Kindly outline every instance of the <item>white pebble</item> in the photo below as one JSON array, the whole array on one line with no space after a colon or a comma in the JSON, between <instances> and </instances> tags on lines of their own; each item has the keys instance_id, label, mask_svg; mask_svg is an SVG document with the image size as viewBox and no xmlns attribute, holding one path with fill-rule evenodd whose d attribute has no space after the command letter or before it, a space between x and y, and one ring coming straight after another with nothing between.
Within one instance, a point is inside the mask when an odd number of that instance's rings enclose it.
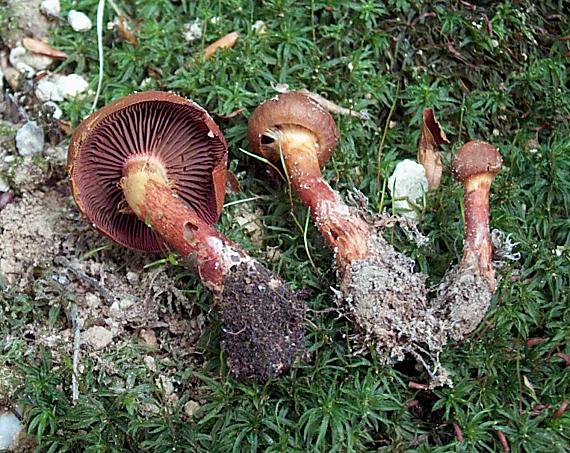
<instances>
[{"instance_id":1,"label":"white pebble","mask_svg":"<svg viewBox=\"0 0 570 453\"><path fill-rule=\"evenodd\" d=\"M26 157L41 153L43 151L44 143L44 130L34 121L29 121L16 132L16 146L20 155Z\"/></svg>"},{"instance_id":2,"label":"white pebble","mask_svg":"<svg viewBox=\"0 0 570 453\"><path fill-rule=\"evenodd\" d=\"M16 447L17 439L19 434L23 428L22 424L18 418L11 411L7 412L0 413L0 451L8 450Z\"/></svg>"},{"instance_id":3,"label":"white pebble","mask_svg":"<svg viewBox=\"0 0 570 453\"><path fill-rule=\"evenodd\" d=\"M40 5L40 10L44 15L52 17L59 17L61 12L60 0L43 0Z\"/></svg>"},{"instance_id":4,"label":"white pebble","mask_svg":"<svg viewBox=\"0 0 570 453\"><path fill-rule=\"evenodd\" d=\"M388 180L388 186L394 200L394 206L398 214L409 218L416 219L418 215L412 204L416 204L421 203L422 198L428 189L428 183L423 166L412 160L407 159L398 163L393 173Z\"/></svg>"},{"instance_id":5,"label":"white pebble","mask_svg":"<svg viewBox=\"0 0 570 453\"><path fill-rule=\"evenodd\" d=\"M35 91L36 96L41 102L54 101L62 101L63 97L53 79L49 77L44 77L36 84Z\"/></svg>"},{"instance_id":6,"label":"white pebble","mask_svg":"<svg viewBox=\"0 0 570 453\"><path fill-rule=\"evenodd\" d=\"M71 75L64 76L57 79L56 84L58 90L62 97L66 99L72 99L83 93L88 89L89 85L87 81L82 77L77 74L69 74Z\"/></svg>"},{"instance_id":7,"label":"white pebble","mask_svg":"<svg viewBox=\"0 0 570 453\"><path fill-rule=\"evenodd\" d=\"M265 33L266 31L266 26L265 22L261 20L257 20L251 27L253 32L260 35Z\"/></svg>"},{"instance_id":8,"label":"white pebble","mask_svg":"<svg viewBox=\"0 0 570 453\"><path fill-rule=\"evenodd\" d=\"M10 188L7 181L6 180L1 174L0 176L0 193L4 192L8 192Z\"/></svg>"},{"instance_id":9,"label":"white pebble","mask_svg":"<svg viewBox=\"0 0 570 453\"><path fill-rule=\"evenodd\" d=\"M84 32L89 31L92 27L92 23L88 16L82 12L77 11L75 10L71 10L68 15L68 23L70 24L74 31L80 32Z\"/></svg>"},{"instance_id":10,"label":"white pebble","mask_svg":"<svg viewBox=\"0 0 570 453\"><path fill-rule=\"evenodd\" d=\"M35 74L38 71L46 69L53 61L50 57L30 52L29 52L23 47L19 46L11 49L9 57L10 64L17 70L28 78L32 78Z\"/></svg>"},{"instance_id":11,"label":"white pebble","mask_svg":"<svg viewBox=\"0 0 570 453\"><path fill-rule=\"evenodd\" d=\"M200 19L196 19L192 22L184 24L183 29L183 37L187 42L191 42L201 38L202 36L202 24Z\"/></svg>"},{"instance_id":12,"label":"white pebble","mask_svg":"<svg viewBox=\"0 0 570 453\"><path fill-rule=\"evenodd\" d=\"M83 333L83 341L84 341L95 349L100 350L104 348L110 344L113 339L113 335L110 330L100 326L93 326Z\"/></svg>"}]
</instances>

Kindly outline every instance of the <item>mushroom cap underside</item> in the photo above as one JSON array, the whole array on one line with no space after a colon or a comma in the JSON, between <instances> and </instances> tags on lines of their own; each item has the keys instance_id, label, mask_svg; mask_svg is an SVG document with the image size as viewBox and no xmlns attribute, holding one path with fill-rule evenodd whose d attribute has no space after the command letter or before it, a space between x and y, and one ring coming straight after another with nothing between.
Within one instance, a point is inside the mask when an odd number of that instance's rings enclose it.
<instances>
[{"instance_id":1,"label":"mushroom cap underside","mask_svg":"<svg viewBox=\"0 0 570 453\"><path fill-rule=\"evenodd\" d=\"M204 109L192 101L168 92L149 91L133 94L117 100L95 112L80 124L72 137L68 152L68 169L72 193L80 210L98 230L123 246L149 252L164 250L165 244L156 233L127 209L123 193L119 186L126 163L131 159L149 157L163 165L173 192L192 207L205 222L214 223L219 216L224 201L227 158L227 145L219 128Z\"/></svg>"},{"instance_id":2,"label":"mushroom cap underside","mask_svg":"<svg viewBox=\"0 0 570 453\"><path fill-rule=\"evenodd\" d=\"M339 134L335 122L331 116L321 104L306 95L299 92L286 92L265 101L255 109L248 123L248 137L250 145L253 151L271 160L280 159L276 152L264 145L263 140L269 130L283 128L290 125L303 127L315 135L318 143L318 159L321 166L325 164L337 144Z\"/></svg>"}]
</instances>

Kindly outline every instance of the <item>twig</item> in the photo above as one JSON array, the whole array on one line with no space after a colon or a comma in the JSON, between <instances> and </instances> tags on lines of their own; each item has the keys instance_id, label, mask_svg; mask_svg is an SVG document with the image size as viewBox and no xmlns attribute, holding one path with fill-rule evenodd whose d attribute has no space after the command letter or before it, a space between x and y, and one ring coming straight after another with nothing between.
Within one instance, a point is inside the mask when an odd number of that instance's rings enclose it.
<instances>
[{"instance_id":1,"label":"twig","mask_svg":"<svg viewBox=\"0 0 570 453\"><path fill-rule=\"evenodd\" d=\"M565 361L567 366L570 366L570 355L565 353L557 352L559 353L555 353L554 356L558 357Z\"/></svg>"},{"instance_id":2,"label":"twig","mask_svg":"<svg viewBox=\"0 0 570 453\"><path fill-rule=\"evenodd\" d=\"M362 120L366 120L370 118L370 115L365 111L357 111L347 108L341 106L331 101L316 93L309 91L305 89L298 90L298 92L302 93L314 100L331 113L350 116L356 117Z\"/></svg>"},{"instance_id":3,"label":"twig","mask_svg":"<svg viewBox=\"0 0 570 453\"><path fill-rule=\"evenodd\" d=\"M73 302L71 302L69 310L69 317L72 323L73 335L73 346L72 369L72 382L71 386L72 394L72 402L74 403L78 400L79 396L78 375L80 347L80 336L79 317L77 305Z\"/></svg>"},{"instance_id":4,"label":"twig","mask_svg":"<svg viewBox=\"0 0 570 453\"><path fill-rule=\"evenodd\" d=\"M457 423L455 423L454 421L453 426L458 443L462 443L464 439L462 431L460 427Z\"/></svg>"},{"instance_id":5,"label":"twig","mask_svg":"<svg viewBox=\"0 0 570 453\"><path fill-rule=\"evenodd\" d=\"M501 445L503 451L506 452L510 452L510 447L507 439L505 435L502 431L496 430L495 431L496 435Z\"/></svg>"},{"instance_id":6,"label":"twig","mask_svg":"<svg viewBox=\"0 0 570 453\"><path fill-rule=\"evenodd\" d=\"M412 399L405 404L405 408L409 410L410 409L419 405L419 401L416 399Z\"/></svg>"},{"instance_id":7,"label":"twig","mask_svg":"<svg viewBox=\"0 0 570 453\"><path fill-rule=\"evenodd\" d=\"M94 100L92 106L91 111L95 110L97 105L101 90L103 78L104 66L103 41L103 22L104 14L105 0L99 0L97 11L97 39L99 62L99 75L97 88Z\"/></svg>"},{"instance_id":8,"label":"twig","mask_svg":"<svg viewBox=\"0 0 570 453\"><path fill-rule=\"evenodd\" d=\"M84 282L88 284L97 290L109 303L113 303L115 300L115 298L111 292L104 287L95 279L79 269L75 266L66 258L62 256L58 256L54 258L54 262L59 265L63 266L68 269L78 278Z\"/></svg>"},{"instance_id":9,"label":"twig","mask_svg":"<svg viewBox=\"0 0 570 453\"><path fill-rule=\"evenodd\" d=\"M566 411L569 405L569 401L567 400L563 400L562 402L555 412L553 413L552 418L556 419L562 417L562 416Z\"/></svg>"},{"instance_id":10,"label":"twig","mask_svg":"<svg viewBox=\"0 0 570 453\"><path fill-rule=\"evenodd\" d=\"M539 345L548 341L550 339L547 337L532 337L534 338L529 338L526 342L527 347L533 347L537 345Z\"/></svg>"},{"instance_id":11,"label":"twig","mask_svg":"<svg viewBox=\"0 0 570 453\"><path fill-rule=\"evenodd\" d=\"M429 390L429 385L427 384L418 383L413 381L409 381L408 387L413 389L422 390L426 391Z\"/></svg>"}]
</instances>

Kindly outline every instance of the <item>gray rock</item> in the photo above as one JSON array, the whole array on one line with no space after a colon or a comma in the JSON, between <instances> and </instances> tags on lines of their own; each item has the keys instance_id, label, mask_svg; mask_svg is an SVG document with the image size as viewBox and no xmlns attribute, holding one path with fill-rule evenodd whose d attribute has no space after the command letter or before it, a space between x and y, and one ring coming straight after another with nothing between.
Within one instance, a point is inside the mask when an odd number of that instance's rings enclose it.
<instances>
[{"instance_id":1,"label":"gray rock","mask_svg":"<svg viewBox=\"0 0 570 453\"><path fill-rule=\"evenodd\" d=\"M44 143L44 130L34 121L29 121L16 132L16 145L18 152L21 156L28 157L41 153L43 151Z\"/></svg>"}]
</instances>

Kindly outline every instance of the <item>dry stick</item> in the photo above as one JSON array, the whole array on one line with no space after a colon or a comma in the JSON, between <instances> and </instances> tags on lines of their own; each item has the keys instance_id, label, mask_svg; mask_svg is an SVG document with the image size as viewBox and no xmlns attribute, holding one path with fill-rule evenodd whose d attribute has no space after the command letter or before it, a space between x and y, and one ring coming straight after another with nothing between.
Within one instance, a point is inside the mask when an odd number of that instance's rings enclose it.
<instances>
[{"instance_id":1,"label":"dry stick","mask_svg":"<svg viewBox=\"0 0 570 453\"><path fill-rule=\"evenodd\" d=\"M408 387L413 389L426 391L429 390L429 385L427 384L417 383L413 381L409 381Z\"/></svg>"},{"instance_id":2,"label":"dry stick","mask_svg":"<svg viewBox=\"0 0 570 453\"><path fill-rule=\"evenodd\" d=\"M501 445L503 451L506 452L510 452L510 447L507 439L505 435L502 431L498 430L495 430L496 435Z\"/></svg>"},{"instance_id":3,"label":"dry stick","mask_svg":"<svg viewBox=\"0 0 570 453\"><path fill-rule=\"evenodd\" d=\"M95 279L79 269L74 265L66 258L62 256L58 256L54 258L55 265L56 264L63 266L68 270L70 270L75 276L95 289L101 294L108 303L112 304L115 300L115 296Z\"/></svg>"},{"instance_id":4,"label":"dry stick","mask_svg":"<svg viewBox=\"0 0 570 453\"><path fill-rule=\"evenodd\" d=\"M570 354L566 354L564 353L559 352L554 354L554 356L556 356L560 358L565 361L567 366L570 366Z\"/></svg>"},{"instance_id":5,"label":"dry stick","mask_svg":"<svg viewBox=\"0 0 570 453\"><path fill-rule=\"evenodd\" d=\"M565 412L567 409L569 405L569 401L567 400L563 400L562 402L554 413L553 412L552 418L556 419L562 417L562 416Z\"/></svg>"},{"instance_id":6,"label":"dry stick","mask_svg":"<svg viewBox=\"0 0 570 453\"><path fill-rule=\"evenodd\" d=\"M331 113L343 115L356 117L362 120L369 119L369 114L365 111L357 111L347 108L341 106L331 101L316 93L309 91L305 89L302 89L297 92L303 93L317 102L323 107Z\"/></svg>"},{"instance_id":7,"label":"dry stick","mask_svg":"<svg viewBox=\"0 0 570 453\"><path fill-rule=\"evenodd\" d=\"M454 430L458 443L462 443L464 440L463 434L461 429L459 425L458 424L454 422L453 425Z\"/></svg>"},{"instance_id":8,"label":"dry stick","mask_svg":"<svg viewBox=\"0 0 570 453\"><path fill-rule=\"evenodd\" d=\"M76 402L79 397L79 391L78 380L79 370L80 336L79 317L77 305L72 301L69 311L69 316L72 322L73 336L73 345L72 368L72 382L71 386L72 392L72 402Z\"/></svg>"}]
</instances>

